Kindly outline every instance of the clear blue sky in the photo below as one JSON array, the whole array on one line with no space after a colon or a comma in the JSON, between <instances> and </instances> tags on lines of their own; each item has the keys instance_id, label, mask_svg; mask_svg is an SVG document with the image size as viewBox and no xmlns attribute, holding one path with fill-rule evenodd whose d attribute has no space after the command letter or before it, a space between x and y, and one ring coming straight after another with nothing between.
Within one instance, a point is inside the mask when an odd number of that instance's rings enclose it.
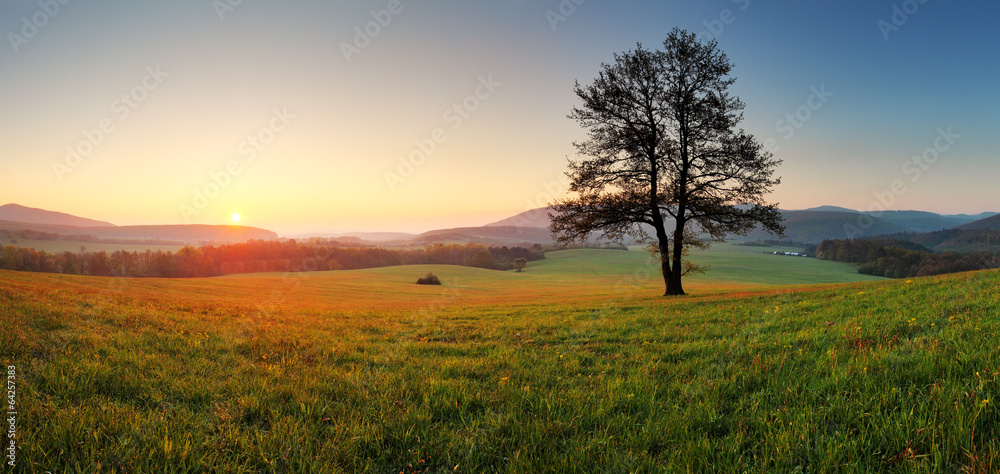
<instances>
[{"instance_id":1,"label":"clear blue sky","mask_svg":"<svg viewBox=\"0 0 1000 474\"><path fill-rule=\"evenodd\" d=\"M677 1L502 1L243 2L229 10L228 0L177 2L59 2L8 1L0 5L0 82L0 159L5 177L0 199L118 223L226 223L237 212L244 223L290 233L309 231L386 230L417 231L449 226L478 225L508 216L560 196L565 162L583 131L565 116L575 104L573 81L587 82L613 54L641 44L655 49L674 26L714 36L735 65L735 91L746 103L744 127L763 141L773 140L783 182L771 197L785 209L831 204L862 210L892 195L890 208L955 213L1000 211L995 182L1000 173L1000 63L997 59L999 4L967 1ZM356 28L376 34L359 38ZM399 165L409 155L417 164Z\"/></svg>"}]
</instances>

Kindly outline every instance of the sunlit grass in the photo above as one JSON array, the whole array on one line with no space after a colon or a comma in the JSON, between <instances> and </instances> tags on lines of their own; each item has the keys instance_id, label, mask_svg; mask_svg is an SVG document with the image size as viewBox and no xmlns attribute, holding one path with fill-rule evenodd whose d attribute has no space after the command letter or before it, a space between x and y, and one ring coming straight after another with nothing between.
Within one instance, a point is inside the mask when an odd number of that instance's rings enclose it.
<instances>
[{"instance_id":1,"label":"sunlit grass","mask_svg":"<svg viewBox=\"0 0 1000 474\"><path fill-rule=\"evenodd\" d=\"M691 297L662 299L658 274L643 280L634 266L604 261L610 254L590 251L532 263L524 274L442 266L417 266L345 272L181 280L99 278L0 272L0 357L16 364L22 381L19 461L25 470L131 472L345 472L454 471L465 472L670 471L995 471L998 466L1000 347L997 341L1000 273L986 272L934 278L802 287L755 287L731 283L690 285ZM444 286L431 288L412 283L429 270L440 276ZM570 272L572 256L594 272Z\"/></svg>"}]
</instances>

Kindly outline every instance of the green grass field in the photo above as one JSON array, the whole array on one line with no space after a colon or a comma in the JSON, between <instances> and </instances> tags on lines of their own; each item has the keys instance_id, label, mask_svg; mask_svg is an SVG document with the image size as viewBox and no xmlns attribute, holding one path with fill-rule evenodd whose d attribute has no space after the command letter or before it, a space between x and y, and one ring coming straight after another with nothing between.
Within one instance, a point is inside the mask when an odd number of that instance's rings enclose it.
<instances>
[{"instance_id":1,"label":"green grass field","mask_svg":"<svg viewBox=\"0 0 1000 474\"><path fill-rule=\"evenodd\" d=\"M759 247L722 247L700 256L713 267L709 274L685 281L688 297L662 298L662 280L643 252L576 250L553 252L521 273L427 265L304 274L241 275L208 279L119 279L0 271L0 358L17 369L18 470L64 472L735 472L995 471L1000 466L999 349L1000 271L917 279L828 284L862 278L848 266L805 258L765 256ZM442 287L417 286L412 282L429 270L442 277Z\"/></svg>"}]
</instances>

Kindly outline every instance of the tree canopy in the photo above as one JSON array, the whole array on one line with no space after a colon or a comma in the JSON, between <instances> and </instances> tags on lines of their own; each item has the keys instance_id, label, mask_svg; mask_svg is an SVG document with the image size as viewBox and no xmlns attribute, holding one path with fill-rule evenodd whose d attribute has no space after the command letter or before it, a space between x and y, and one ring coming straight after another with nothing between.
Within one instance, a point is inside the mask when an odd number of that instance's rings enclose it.
<instances>
[{"instance_id":1,"label":"tree canopy","mask_svg":"<svg viewBox=\"0 0 1000 474\"><path fill-rule=\"evenodd\" d=\"M653 241L653 251L659 255L667 295L684 295L681 276L698 268L683 259L689 247L704 248L710 239L721 240L728 234L744 234L758 225L780 235L783 231L776 205L765 202L764 197L781 179L772 176L780 163L750 134L739 128L745 103L727 92L736 79L729 76L733 66L714 40L707 43L699 41L694 34L675 28L663 43L663 50L650 51L638 44L636 49L614 55L614 62L602 64L599 74L590 85L575 84L574 91L583 104L573 108L569 116L587 130L587 140L573 143L582 159L569 161L570 190L577 196L554 202L550 229L561 243L581 242L597 231L606 239L621 242L626 235Z\"/></svg>"}]
</instances>

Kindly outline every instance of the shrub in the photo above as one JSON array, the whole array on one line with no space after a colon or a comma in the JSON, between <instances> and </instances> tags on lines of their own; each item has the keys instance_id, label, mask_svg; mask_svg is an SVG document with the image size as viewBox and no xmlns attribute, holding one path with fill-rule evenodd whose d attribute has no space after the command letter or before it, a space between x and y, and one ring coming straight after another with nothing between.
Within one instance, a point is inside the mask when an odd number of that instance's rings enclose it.
<instances>
[{"instance_id":1,"label":"shrub","mask_svg":"<svg viewBox=\"0 0 1000 474\"><path fill-rule=\"evenodd\" d=\"M419 278L416 283L422 285L442 285L438 277L432 273L428 273L424 276Z\"/></svg>"}]
</instances>

